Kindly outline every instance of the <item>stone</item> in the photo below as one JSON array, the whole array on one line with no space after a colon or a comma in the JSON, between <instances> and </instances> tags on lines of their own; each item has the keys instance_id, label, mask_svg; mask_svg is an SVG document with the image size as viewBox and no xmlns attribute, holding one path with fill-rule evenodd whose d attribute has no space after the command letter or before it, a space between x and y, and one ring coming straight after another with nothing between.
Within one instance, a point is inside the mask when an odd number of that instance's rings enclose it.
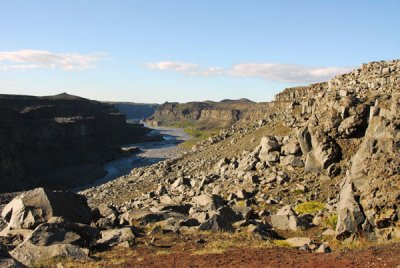
<instances>
[{"instance_id":1,"label":"stone","mask_svg":"<svg viewBox=\"0 0 400 268\"><path fill-rule=\"evenodd\" d=\"M336 233L335 230L334 230L330 228L327 229L320 235L325 236L335 236Z\"/></svg>"},{"instance_id":2,"label":"stone","mask_svg":"<svg viewBox=\"0 0 400 268\"><path fill-rule=\"evenodd\" d=\"M160 196L166 194L168 192L165 186L164 185L160 185L157 189L156 191L156 195Z\"/></svg>"},{"instance_id":3,"label":"stone","mask_svg":"<svg viewBox=\"0 0 400 268\"><path fill-rule=\"evenodd\" d=\"M338 131L342 136L347 138L355 136L364 126L366 122L366 120L365 120L360 116L353 115L343 120L338 129Z\"/></svg>"},{"instance_id":4,"label":"stone","mask_svg":"<svg viewBox=\"0 0 400 268\"><path fill-rule=\"evenodd\" d=\"M180 177L181 178L177 178L173 184L171 185L171 189L175 189L178 188L178 187L183 185L184 186L190 187L191 186L190 184L190 180L186 178Z\"/></svg>"},{"instance_id":5,"label":"stone","mask_svg":"<svg viewBox=\"0 0 400 268\"><path fill-rule=\"evenodd\" d=\"M96 220L95 226L102 230L111 229L115 226L115 222L108 218L100 218L97 222Z\"/></svg>"},{"instance_id":6,"label":"stone","mask_svg":"<svg viewBox=\"0 0 400 268\"><path fill-rule=\"evenodd\" d=\"M280 145L276 138L277 137L270 136L272 137L264 137L261 139L260 146L259 158L260 160L265 162L266 161L275 162L279 159L280 151Z\"/></svg>"},{"instance_id":7,"label":"stone","mask_svg":"<svg viewBox=\"0 0 400 268\"><path fill-rule=\"evenodd\" d=\"M311 151L312 147L311 140L311 135L306 126L305 128L299 129L297 135L300 147L303 154L304 155Z\"/></svg>"},{"instance_id":8,"label":"stone","mask_svg":"<svg viewBox=\"0 0 400 268\"><path fill-rule=\"evenodd\" d=\"M306 237L293 237L285 240L287 243L293 247L297 247L297 248L301 247L305 245L309 246L311 243L312 242L310 238Z\"/></svg>"},{"instance_id":9,"label":"stone","mask_svg":"<svg viewBox=\"0 0 400 268\"><path fill-rule=\"evenodd\" d=\"M56 244L69 244L76 245L82 247L89 247L94 244L100 235L100 231L96 228L88 225L77 223L70 222L62 218L57 217L53 217L47 222L42 224L35 228L31 234L25 239L23 243L28 243L32 245L39 246L48 246Z\"/></svg>"},{"instance_id":10,"label":"stone","mask_svg":"<svg viewBox=\"0 0 400 268\"><path fill-rule=\"evenodd\" d=\"M133 225L138 222L142 225L145 225L149 223L153 223L164 220L166 216L162 213L155 213L148 210L141 210L133 209L121 215L122 219L123 219L131 225Z\"/></svg>"},{"instance_id":11,"label":"stone","mask_svg":"<svg viewBox=\"0 0 400 268\"><path fill-rule=\"evenodd\" d=\"M211 217L211 218L204 222L199 226L199 230L203 231L222 232L233 232L234 230L232 223L227 220L222 216L216 214Z\"/></svg>"},{"instance_id":12,"label":"stone","mask_svg":"<svg viewBox=\"0 0 400 268\"><path fill-rule=\"evenodd\" d=\"M91 222L92 218L91 210L87 204L87 201L85 197L71 192L53 191L45 188L38 188L24 193L16 197L3 209L2 216L8 223L8 227L16 229L19 228L33 229L40 224L45 222L52 217L62 217L70 221L87 224Z\"/></svg>"},{"instance_id":13,"label":"stone","mask_svg":"<svg viewBox=\"0 0 400 268\"><path fill-rule=\"evenodd\" d=\"M160 208L160 211L167 211L180 213L186 215L190 214L189 213L189 211L192 207L192 205L190 204L183 204L181 205L167 205Z\"/></svg>"},{"instance_id":14,"label":"stone","mask_svg":"<svg viewBox=\"0 0 400 268\"><path fill-rule=\"evenodd\" d=\"M279 230L290 230L295 231L299 229L306 229L309 227L307 223L303 222L297 215L290 206L286 206L282 208L274 215L270 215L271 223L272 227Z\"/></svg>"},{"instance_id":15,"label":"stone","mask_svg":"<svg viewBox=\"0 0 400 268\"><path fill-rule=\"evenodd\" d=\"M103 246L111 247L120 244L124 242L128 242L131 245L133 245L135 240L135 236L130 227L122 227L124 228L117 229L113 229L109 230L101 231L101 238L97 242L98 245Z\"/></svg>"},{"instance_id":16,"label":"stone","mask_svg":"<svg viewBox=\"0 0 400 268\"><path fill-rule=\"evenodd\" d=\"M291 141L283 146L282 147L281 151L283 155L296 155L300 153L301 151L300 145L297 140L292 139Z\"/></svg>"},{"instance_id":17,"label":"stone","mask_svg":"<svg viewBox=\"0 0 400 268\"><path fill-rule=\"evenodd\" d=\"M358 232L361 228L361 224L365 221L365 217L362 211L358 202L356 201L353 189L353 184L346 181L340 193L340 197L338 207L338 220L336 228L336 239L343 240Z\"/></svg>"},{"instance_id":18,"label":"stone","mask_svg":"<svg viewBox=\"0 0 400 268\"><path fill-rule=\"evenodd\" d=\"M322 243L324 244L321 244L315 252L318 253L328 253L332 252L331 248L326 244Z\"/></svg>"},{"instance_id":19,"label":"stone","mask_svg":"<svg viewBox=\"0 0 400 268\"><path fill-rule=\"evenodd\" d=\"M193 197L192 200L193 201L195 205L203 207L211 207L215 209L219 208L220 207L224 204L224 200L219 196L217 195L213 195L201 194L203 195Z\"/></svg>"},{"instance_id":20,"label":"stone","mask_svg":"<svg viewBox=\"0 0 400 268\"><path fill-rule=\"evenodd\" d=\"M37 246L29 244L24 243L19 246L10 252L11 256L23 264L27 266L32 266L32 263L39 262L44 260L48 260L54 258L67 258L73 260L77 260L82 261L89 260L89 249L80 248L79 246L67 244L56 244L48 246Z\"/></svg>"},{"instance_id":21,"label":"stone","mask_svg":"<svg viewBox=\"0 0 400 268\"><path fill-rule=\"evenodd\" d=\"M277 237L276 233L269 229L268 229L266 225L262 224L250 224L247 228L247 232L253 234L253 236L257 237L263 240L269 240L273 239Z\"/></svg>"}]
</instances>

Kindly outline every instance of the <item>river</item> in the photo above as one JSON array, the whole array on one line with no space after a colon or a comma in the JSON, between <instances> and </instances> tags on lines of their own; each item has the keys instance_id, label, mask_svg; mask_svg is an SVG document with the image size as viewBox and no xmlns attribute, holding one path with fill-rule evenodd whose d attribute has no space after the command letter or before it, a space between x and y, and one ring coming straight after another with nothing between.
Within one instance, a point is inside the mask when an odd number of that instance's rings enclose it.
<instances>
[{"instance_id":1,"label":"river","mask_svg":"<svg viewBox=\"0 0 400 268\"><path fill-rule=\"evenodd\" d=\"M137 147L141 150L139 153L130 155L125 157L119 158L104 165L104 167L107 173L105 176L88 185L78 187L70 190L75 191L81 191L88 188L100 185L117 178L130 173L133 168L141 167L150 165L166 159L175 157L179 151L177 145L189 139L191 137L182 130L184 129L177 128L151 127L152 131L149 135L162 135L163 139L162 141L131 144L124 145L124 147L129 147L133 146Z\"/></svg>"}]
</instances>

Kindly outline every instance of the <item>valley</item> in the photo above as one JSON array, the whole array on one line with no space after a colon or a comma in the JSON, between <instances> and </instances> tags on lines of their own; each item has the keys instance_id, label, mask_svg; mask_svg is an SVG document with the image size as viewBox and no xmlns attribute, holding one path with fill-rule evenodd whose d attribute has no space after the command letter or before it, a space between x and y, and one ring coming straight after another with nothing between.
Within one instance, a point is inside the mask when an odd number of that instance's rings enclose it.
<instances>
[{"instance_id":1,"label":"valley","mask_svg":"<svg viewBox=\"0 0 400 268\"><path fill-rule=\"evenodd\" d=\"M70 266L158 266L162 264L175 267L200 266L223 266L285 267L290 266L313 267L370 266L377 267L392 266L400 262L397 252L400 235L399 193L400 185L400 60L364 63L359 68L325 82L302 87L288 88L275 96L275 100L269 103L255 103L245 100L214 103L162 104L146 122L156 127L147 131L145 142L123 142L129 150L135 147L140 150L134 155L114 160L105 165L108 175L72 192L56 191L40 188L22 193L5 206L2 212L3 229L0 240L11 261L19 261L28 266L33 263L39 266L65 265ZM77 213L70 214L68 208L60 209L60 202ZM163 140L150 140L161 135ZM191 141L188 133L196 136Z\"/></svg>"}]
</instances>

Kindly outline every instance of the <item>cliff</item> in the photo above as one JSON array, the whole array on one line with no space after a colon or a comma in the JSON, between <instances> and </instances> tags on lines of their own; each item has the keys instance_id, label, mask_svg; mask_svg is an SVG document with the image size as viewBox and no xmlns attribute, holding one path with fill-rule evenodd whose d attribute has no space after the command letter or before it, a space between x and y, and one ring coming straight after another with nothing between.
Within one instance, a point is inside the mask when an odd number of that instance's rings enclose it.
<instances>
[{"instance_id":1,"label":"cliff","mask_svg":"<svg viewBox=\"0 0 400 268\"><path fill-rule=\"evenodd\" d=\"M46 186L54 188L64 188L87 183L102 176L104 172L102 165L120 154L119 145L147 140L147 129L140 126L127 125L125 116L110 105L66 94L62 94L54 96L43 97L8 95L0 95L0 192L6 192L32 188L38 186Z\"/></svg>"},{"instance_id":2,"label":"cliff","mask_svg":"<svg viewBox=\"0 0 400 268\"><path fill-rule=\"evenodd\" d=\"M239 121L239 120L251 117L251 113L259 113L268 108L268 103L263 103L259 104L246 99L241 99L239 100L223 100L220 102L207 101L203 102L175 103L170 103L166 102L158 107L153 116L148 119L148 123L154 125L160 125L185 121L194 121L211 124L222 126L229 126Z\"/></svg>"},{"instance_id":3,"label":"cliff","mask_svg":"<svg viewBox=\"0 0 400 268\"><path fill-rule=\"evenodd\" d=\"M113 102L115 103L110 103L119 111L125 114L127 119L129 120L136 119L144 119L148 118L153 115L157 108L158 108L159 104L136 103L124 102Z\"/></svg>"}]
</instances>

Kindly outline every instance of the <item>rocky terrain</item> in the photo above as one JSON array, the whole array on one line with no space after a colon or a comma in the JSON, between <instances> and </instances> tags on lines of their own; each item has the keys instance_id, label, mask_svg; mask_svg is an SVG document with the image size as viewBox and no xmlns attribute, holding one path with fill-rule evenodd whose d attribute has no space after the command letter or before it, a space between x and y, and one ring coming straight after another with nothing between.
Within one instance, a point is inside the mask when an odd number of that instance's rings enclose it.
<instances>
[{"instance_id":1,"label":"rocky terrain","mask_svg":"<svg viewBox=\"0 0 400 268\"><path fill-rule=\"evenodd\" d=\"M190 150L150 166L133 169L131 173L109 182L75 194L38 189L24 193L9 203L2 212L5 226L0 244L4 249L6 262L30 265L35 262L53 260L71 265L142 266L205 266L209 265L234 266L287 266L330 267L359 266L394 267L400 263L397 252L400 233L400 60L367 63L349 73L338 76L327 82L283 90L262 112L247 113L250 117L239 117L231 127L222 130L219 134L197 144ZM174 111L176 104L164 104L158 111ZM57 207L60 202L72 208L74 212ZM193 111L181 113L177 118L192 116ZM366 248L348 252L342 249L355 247ZM221 254L210 260L206 258L209 254ZM193 118L201 120L201 113Z\"/></svg>"},{"instance_id":2,"label":"rocky terrain","mask_svg":"<svg viewBox=\"0 0 400 268\"><path fill-rule=\"evenodd\" d=\"M103 164L122 154L119 146L123 144L144 141L148 139L146 134L150 131L140 126L127 125L125 116L110 105L65 94L61 94L56 96L42 97L7 95L0 95L0 187L0 192L6 192L30 189L39 186L46 186L54 188L64 189L77 185L87 183L104 175Z\"/></svg>"}]
</instances>

